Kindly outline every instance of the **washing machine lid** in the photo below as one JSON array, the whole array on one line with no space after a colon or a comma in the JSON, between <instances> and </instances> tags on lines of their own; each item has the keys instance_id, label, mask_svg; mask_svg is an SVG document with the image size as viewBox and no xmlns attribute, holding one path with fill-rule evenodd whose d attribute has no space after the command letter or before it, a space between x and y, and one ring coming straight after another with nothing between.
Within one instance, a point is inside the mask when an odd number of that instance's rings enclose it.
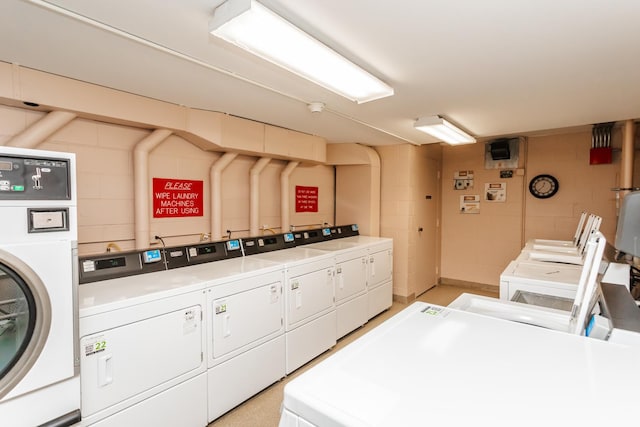
<instances>
[{"instance_id":1,"label":"washing machine lid","mask_svg":"<svg viewBox=\"0 0 640 427\"><path fill-rule=\"evenodd\" d=\"M640 348L615 345L605 342L427 304L418 301L372 331L291 381L285 386L283 407L315 425L329 426L474 425L489 424L499 426L556 424L559 419L572 419L571 425L593 426L602 425L602 419L586 408L607 408L607 416L615 417L615 425L633 425L638 422L633 410L639 376L628 368L640 357Z\"/></svg>"},{"instance_id":2,"label":"washing machine lid","mask_svg":"<svg viewBox=\"0 0 640 427\"><path fill-rule=\"evenodd\" d=\"M259 254L249 256L246 258L252 258L254 257L266 260L284 263L288 265L295 263L301 263L324 258L330 257L333 255L329 252L323 251L316 249L309 248L307 245L302 247L297 247L278 251Z\"/></svg>"},{"instance_id":3,"label":"washing machine lid","mask_svg":"<svg viewBox=\"0 0 640 427\"><path fill-rule=\"evenodd\" d=\"M539 263L512 261L503 272L501 275L501 281L534 282L557 283L577 285L581 270L586 267L567 266L560 264Z\"/></svg>"}]
</instances>

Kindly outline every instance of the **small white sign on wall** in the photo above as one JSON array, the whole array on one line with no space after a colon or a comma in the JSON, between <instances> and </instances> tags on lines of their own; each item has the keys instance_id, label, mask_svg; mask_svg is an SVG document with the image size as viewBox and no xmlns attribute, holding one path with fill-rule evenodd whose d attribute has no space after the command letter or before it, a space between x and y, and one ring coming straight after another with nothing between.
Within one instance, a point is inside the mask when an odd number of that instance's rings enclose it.
<instances>
[{"instance_id":1,"label":"small white sign on wall","mask_svg":"<svg viewBox=\"0 0 640 427\"><path fill-rule=\"evenodd\" d=\"M505 202L507 194L506 193L506 183L485 183L485 200L489 202Z\"/></svg>"},{"instance_id":2,"label":"small white sign on wall","mask_svg":"<svg viewBox=\"0 0 640 427\"><path fill-rule=\"evenodd\" d=\"M480 214L480 195L461 195L460 198L460 213L465 214Z\"/></svg>"}]
</instances>

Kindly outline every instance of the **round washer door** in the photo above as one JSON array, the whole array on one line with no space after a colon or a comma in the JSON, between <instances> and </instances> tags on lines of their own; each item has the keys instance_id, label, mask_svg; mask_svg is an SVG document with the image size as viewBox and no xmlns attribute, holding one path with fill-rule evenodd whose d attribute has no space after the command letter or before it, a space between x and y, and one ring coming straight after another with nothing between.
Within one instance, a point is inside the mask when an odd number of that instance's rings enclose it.
<instances>
[{"instance_id":1,"label":"round washer door","mask_svg":"<svg viewBox=\"0 0 640 427\"><path fill-rule=\"evenodd\" d=\"M49 296L44 285L36 273L26 264L6 251L0 249L0 400L12 390L27 374L41 353L47 339L51 324L51 306Z\"/></svg>"}]
</instances>

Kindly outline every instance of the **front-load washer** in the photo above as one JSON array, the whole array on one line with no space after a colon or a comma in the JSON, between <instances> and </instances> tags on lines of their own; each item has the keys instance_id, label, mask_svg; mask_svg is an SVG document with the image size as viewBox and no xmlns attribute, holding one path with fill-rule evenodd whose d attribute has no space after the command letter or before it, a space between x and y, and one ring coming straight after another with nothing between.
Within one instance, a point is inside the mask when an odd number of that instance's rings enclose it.
<instances>
[{"instance_id":1,"label":"front-load washer","mask_svg":"<svg viewBox=\"0 0 640 427\"><path fill-rule=\"evenodd\" d=\"M335 262L331 253L303 246L252 255L247 258L258 258L282 264L285 270L284 302L285 308L286 374L290 373L335 345L337 341L337 329L335 305Z\"/></svg>"},{"instance_id":2,"label":"front-load washer","mask_svg":"<svg viewBox=\"0 0 640 427\"><path fill-rule=\"evenodd\" d=\"M13 426L31 426L49 423L56 425L70 425L80 419L80 388L75 355L76 348L74 336L77 323L75 259L77 255L77 215L75 171L75 155L65 153L7 147L0 148L0 423Z\"/></svg>"}]
</instances>

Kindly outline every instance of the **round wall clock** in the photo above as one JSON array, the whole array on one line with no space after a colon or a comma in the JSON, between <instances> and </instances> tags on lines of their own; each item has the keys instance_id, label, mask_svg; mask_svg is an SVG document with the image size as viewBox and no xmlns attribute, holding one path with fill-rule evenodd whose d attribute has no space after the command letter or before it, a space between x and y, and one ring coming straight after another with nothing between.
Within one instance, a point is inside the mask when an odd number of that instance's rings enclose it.
<instances>
[{"instance_id":1,"label":"round wall clock","mask_svg":"<svg viewBox=\"0 0 640 427\"><path fill-rule=\"evenodd\" d=\"M530 182L529 185L529 191L534 197L542 199L549 198L556 194L559 188L559 184L558 180L554 177L550 175L546 174L536 175Z\"/></svg>"}]
</instances>

